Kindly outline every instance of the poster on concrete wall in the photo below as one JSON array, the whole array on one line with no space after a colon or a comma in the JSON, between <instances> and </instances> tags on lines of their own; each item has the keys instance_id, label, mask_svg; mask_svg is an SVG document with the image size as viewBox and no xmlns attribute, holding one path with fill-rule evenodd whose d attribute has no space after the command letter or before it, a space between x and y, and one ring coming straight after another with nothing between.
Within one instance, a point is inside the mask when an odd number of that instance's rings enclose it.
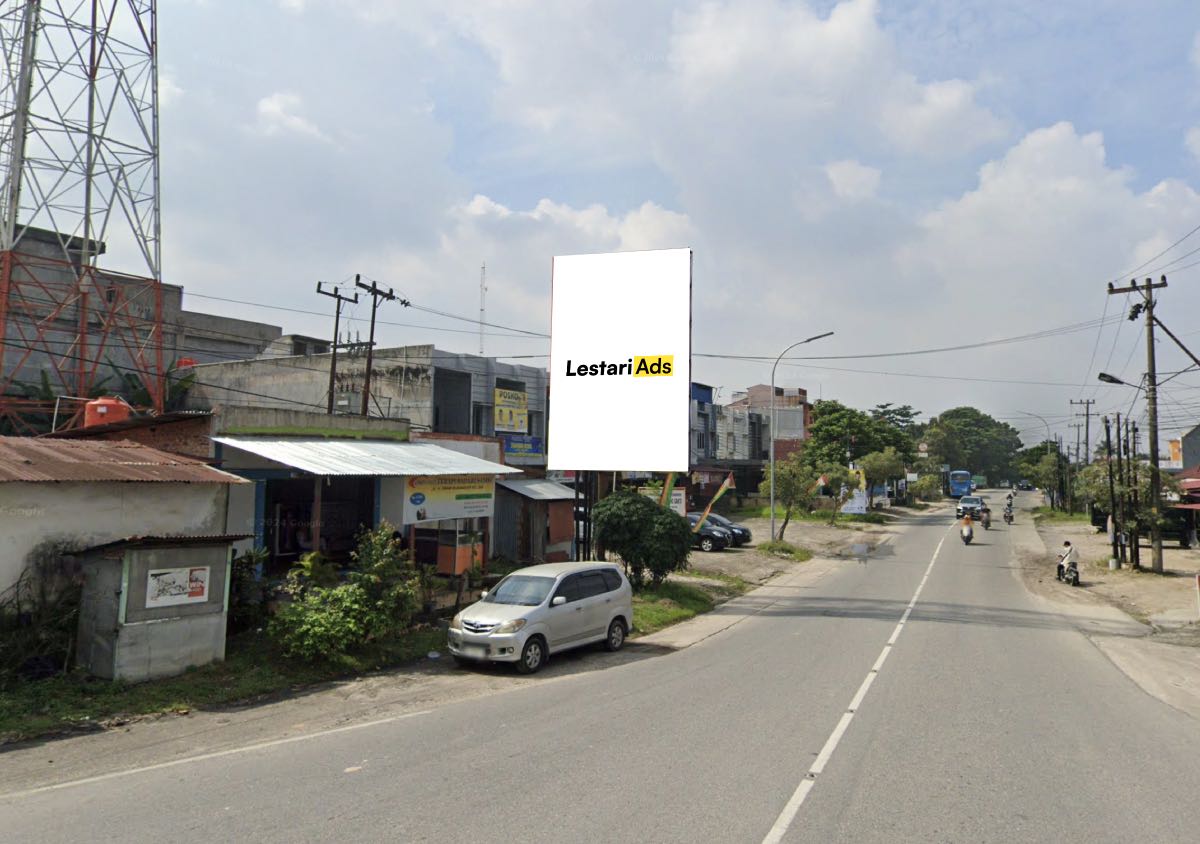
<instances>
[{"instance_id":1,"label":"poster on concrete wall","mask_svg":"<svg viewBox=\"0 0 1200 844\"><path fill-rule=\"evenodd\" d=\"M527 396L525 392L496 388L494 392L494 431L498 433L513 433L524 434L528 433L528 407Z\"/></svg>"},{"instance_id":2,"label":"poster on concrete wall","mask_svg":"<svg viewBox=\"0 0 1200 844\"><path fill-rule=\"evenodd\" d=\"M404 485L403 524L409 524L446 519L482 517L489 517L493 514L494 494L494 479L490 476L466 475L449 475L445 476L415 476L407 478Z\"/></svg>"},{"instance_id":3,"label":"poster on concrete wall","mask_svg":"<svg viewBox=\"0 0 1200 844\"><path fill-rule=\"evenodd\" d=\"M147 609L160 607L207 602L209 595L210 567L191 567L187 568L153 569L148 572L147 580L146 603Z\"/></svg>"},{"instance_id":4,"label":"poster on concrete wall","mask_svg":"<svg viewBox=\"0 0 1200 844\"><path fill-rule=\"evenodd\" d=\"M691 328L691 249L665 250L554 257L552 275L550 395L554 414L548 437L548 468L608 471L637 470L649 472L688 471Z\"/></svg>"}]
</instances>

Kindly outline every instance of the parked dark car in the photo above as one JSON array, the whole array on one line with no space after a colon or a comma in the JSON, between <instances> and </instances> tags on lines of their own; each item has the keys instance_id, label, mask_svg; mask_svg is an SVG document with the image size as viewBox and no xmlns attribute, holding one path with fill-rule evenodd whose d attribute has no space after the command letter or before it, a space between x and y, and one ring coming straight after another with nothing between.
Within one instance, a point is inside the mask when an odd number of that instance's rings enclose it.
<instances>
[{"instance_id":1,"label":"parked dark car","mask_svg":"<svg viewBox=\"0 0 1200 844\"><path fill-rule=\"evenodd\" d=\"M705 521L729 531L732 536L732 546L739 547L752 541L752 534L749 528L734 522L724 516L714 513L710 513ZM689 517L699 517L703 514L701 512L688 513Z\"/></svg>"},{"instance_id":2,"label":"parked dark car","mask_svg":"<svg viewBox=\"0 0 1200 844\"><path fill-rule=\"evenodd\" d=\"M725 529L717 526L706 521L698 531L693 531L693 545L706 552L722 550L732 544L733 538L731 533ZM699 520L699 514L689 514L688 520L694 530Z\"/></svg>"}]
</instances>

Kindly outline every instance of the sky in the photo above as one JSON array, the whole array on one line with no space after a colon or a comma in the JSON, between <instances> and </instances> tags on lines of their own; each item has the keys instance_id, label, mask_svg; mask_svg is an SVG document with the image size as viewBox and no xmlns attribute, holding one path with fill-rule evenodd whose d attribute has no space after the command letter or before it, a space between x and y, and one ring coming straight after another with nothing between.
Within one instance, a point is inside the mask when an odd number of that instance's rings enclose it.
<instances>
[{"instance_id":1,"label":"sky","mask_svg":"<svg viewBox=\"0 0 1200 844\"><path fill-rule=\"evenodd\" d=\"M418 305L477 319L481 264L488 281L486 353L544 366L549 340L507 330L548 331L551 257L555 255L688 246L694 250L693 379L717 386L721 402L746 385L769 381L771 363L701 355L774 357L796 340L831 330L834 336L802 348L808 359L781 364L776 382L863 408L886 402L912 405L926 416L967 403L1012 423L1033 443L1049 428L1074 442L1071 400L1094 398L1098 413L1142 411L1138 390L1098 383L1101 369L1136 383L1146 367L1142 327L1125 319L1131 299L1106 294L1107 282L1167 274L1158 314L1184 341L1200 346L1200 268L1199 233L1200 165L1200 6L1192 0L1005 0L710 0L706 2L475 0L255 0L180 0L159 5L164 280L186 287L186 307L280 324L288 332L329 335L332 302L315 294L316 283L372 278ZM380 312L382 346L432 342L446 351L479 351L475 325L387 303ZM1184 373L1162 388L1164 434L1200 421L1200 373ZM1159 338L1159 368L1169 375L1189 362L1168 339ZM1039 338L935 354L897 354L1028 335ZM368 308L357 306L351 327L365 334Z\"/></svg>"}]
</instances>

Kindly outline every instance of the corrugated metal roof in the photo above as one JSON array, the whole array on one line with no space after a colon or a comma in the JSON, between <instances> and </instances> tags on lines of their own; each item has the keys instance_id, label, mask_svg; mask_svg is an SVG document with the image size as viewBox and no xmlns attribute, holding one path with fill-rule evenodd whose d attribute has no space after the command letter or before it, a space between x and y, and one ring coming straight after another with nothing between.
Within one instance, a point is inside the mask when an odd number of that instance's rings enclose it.
<instances>
[{"instance_id":1,"label":"corrugated metal roof","mask_svg":"<svg viewBox=\"0 0 1200 844\"><path fill-rule=\"evenodd\" d=\"M293 437L285 438L221 436L212 438L217 442L311 474L325 476L392 476L491 475L521 473L520 469L506 466L464 454L430 443L411 443L371 440L351 440Z\"/></svg>"},{"instance_id":2,"label":"corrugated metal roof","mask_svg":"<svg viewBox=\"0 0 1200 844\"><path fill-rule=\"evenodd\" d=\"M576 495L575 491L571 488L553 481L542 479L509 479L497 481L497 484L532 500L556 501L561 500L573 500Z\"/></svg>"},{"instance_id":3,"label":"corrugated metal roof","mask_svg":"<svg viewBox=\"0 0 1200 844\"><path fill-rule=\"evenodd\" d=\"M85 551L94 551L118 546L139 547L186 546L197 545L228 544L241 540L252 538L253 534L221 534L217 535L161 535L131 536L88 547Z\"/></svg>"},{"instance_id":4,"label":"corrugated metal roof","mask_svg":"<svg viewBox=\"0 0 1200 844\"><path fill-rule=\"evenodd\" d=\"M99 482L108 481L131 482L244 483L243 479L212 467L199 460L172 454L141 444L128 441L80 440L54 440L13 437L0 437L0 482Z\"/></svg>"}]
</instances>

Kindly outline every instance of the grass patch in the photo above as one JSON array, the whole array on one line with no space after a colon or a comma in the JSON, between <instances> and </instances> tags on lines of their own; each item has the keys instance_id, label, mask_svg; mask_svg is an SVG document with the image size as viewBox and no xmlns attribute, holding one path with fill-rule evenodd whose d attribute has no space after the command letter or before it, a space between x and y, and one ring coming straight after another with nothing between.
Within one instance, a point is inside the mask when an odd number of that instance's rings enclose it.
<instances>
[{"instance_id":1,"label":"grass patch","mask_svg":"<svg viewBox=\"0 0 1200 844\"><path fill-rule=\"evenodd\" d=\"M722 597L743 594L751 588L751 584L743 579L734 575L730 575L720 571L703 569L689 569L673 573L673 576L680 576L686 578L701 578L707 581L717 581L722 587L708 587L712 590L722 593Z\"/></svg>"},{"instance_id":2,"label":"grass patch","mask_svg":"<svg viewBox=\"0 0 1200 844\"><path fill-rule=\"evenodd\" d=\"M1090 516L1086 513L1080 513L1070 514L1064 511L1055 510L1047 506L1038 506L1032 510L1035 519L1038 524L1055 523L1075 523L1090 524Z\"/></svg>"},{"instance_id":3,"label":"grass patch","mask_svg":"<svg viewBox=\"0 0 1200 844\"><path fill-rule=\"evenodd\" d=\"M711 610L717 604L712 594L701 586L673 581L667 581L657 586L648 586L636 592L633 598L633 627L638 634L649 634Z\"/></svg>"},{"instance_id":4,"label":"grass patch","mask_svg":"<svg viewBox=\"0 0 1200 844\"><path fill-rule=\"evenodd\" d=\"M887 524L893 519L886 514L879 512L870 512L863 514L839 514L836 521L838 525L849 523ZM756 507L747 507L736 509L724 514L729 518L735 521L740 519L755 518L770 519L770 505ZM828 524L830 515L828 510L815 510L813 511L795 511L791 514L790 521L797 522L823 523ZM777 505L776 510L776 519L780 521L784 518L784 511Z\"/></svg>"},{"instance_id":5,"label":"grass patch","mask_svg":"<svg viewBox=\"0 0 1200 844\"><path fill-rule=\"evenodd\" d=\"M756 546L757 550L776 556L787 558L799 562L805 562L811 559L813 555L809 549L791 544L785 541L770 541L760 543Z\"/></svg>"},{"instance_id":6,"label":"grass patch","mask_svg":"<svg viewBox=\"0 0 1200 844\"><path fill-rule=\"evenodd\" d=\"M230 640L226 661L194 669L176 677L136 684L88 679L76 674L39 681L14 681L0 687L0 744L52 733L94 728L105 723L139 716L204 709L262 698L302 687L410 662L431 650L442 648L446 634L437 628L417 629L394 641L373 645L354 655L323 663L306 663L282 658L263 634L248 633Z\"/></svg>"}]
</instances>

